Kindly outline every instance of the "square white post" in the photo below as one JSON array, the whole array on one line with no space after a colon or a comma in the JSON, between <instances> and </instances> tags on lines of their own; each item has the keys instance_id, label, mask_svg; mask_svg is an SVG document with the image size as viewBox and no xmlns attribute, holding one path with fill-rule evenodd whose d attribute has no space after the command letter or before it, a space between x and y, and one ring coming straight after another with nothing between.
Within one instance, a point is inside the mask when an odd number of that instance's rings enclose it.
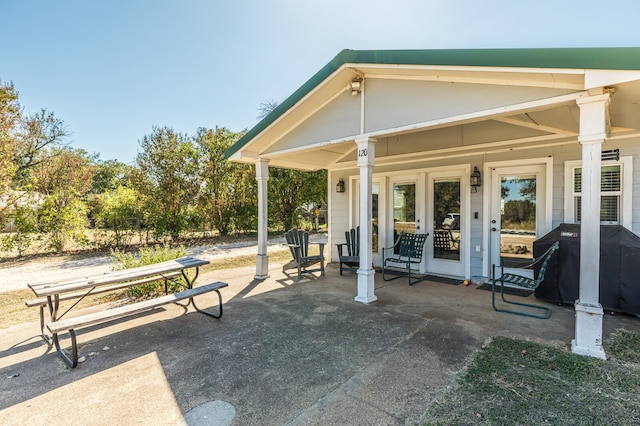
<instances>
[{"instance_id":1,"label":"square white post","mask_svg":"<svg viewBox=\"0 0 640 426\"><path fill-rule=\"evenodd\" d=\"M375 164L375 140L370 138L365 138L361 139L356 139L357 149L357 163L360 170L360 208L359 217L360 231L359 268L357 271L357 292L356 301L367 304L377 300L374 290L375 286L375 274L372 263L372 171Z\"/></svg>"},{"instance_id":2,"label":"square white post","mask_svg":"<svg viewBox=\"0 0 640 426\"><path fill-rule=\"evenodd\" d=\"M269 174L268 165L269 161L265 159L258 159L256 162L256 175L258 190L258 252L256 258L256 274L254 278L258 280L263 280L269 277L268 269L269 269L267 248L268 232L268 184Z\"/></svg>"},{"instance_id":3,"label":"square white post","mask_svg":"<svg viewBox=\"0 0 640 426\"><path fill-rule=\"evenodd\" d=\"M606 93L596 96L591 96L577 101L580 111L580 130L579 141L582 146L582 167L580 269L579 299L575 303L576 318L575 329L575 337L572 341L572 353L606 359L606 355L602 346L603 310L599 302L600 252L601 152L608 133L608 106L611 94Z\"/></svg>"}]
</instances>

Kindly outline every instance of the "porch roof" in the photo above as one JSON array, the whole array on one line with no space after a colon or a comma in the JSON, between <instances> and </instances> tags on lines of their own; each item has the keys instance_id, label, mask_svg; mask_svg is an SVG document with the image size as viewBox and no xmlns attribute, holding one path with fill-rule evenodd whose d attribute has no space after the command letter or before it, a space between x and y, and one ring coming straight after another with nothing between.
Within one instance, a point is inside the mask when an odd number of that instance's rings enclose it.
<instances>
[{"instance_id":1,"label":"porch roof","mask_svg":"<svg viewBox=\"0 0 640 426\"><path fill-rule=\"evenodd\" d=\"M518 73L519 76L544 73L548 74L549 87L579 89L585 90L584 70L605 70L640 71L640 47L620 47L618 48L554 48L419 50L343 50L270 113L253 127L236 143L225 152L226 158L236 159L240 151L253 141L261 136L297 106L331 80L336 80L330 91L343 86L356 76L362 76L370 74L419 75L429 71L446 69L461 76L465 70L476 69L491 72L502 77L506 74Z\"/></svg>"}]
</instances>

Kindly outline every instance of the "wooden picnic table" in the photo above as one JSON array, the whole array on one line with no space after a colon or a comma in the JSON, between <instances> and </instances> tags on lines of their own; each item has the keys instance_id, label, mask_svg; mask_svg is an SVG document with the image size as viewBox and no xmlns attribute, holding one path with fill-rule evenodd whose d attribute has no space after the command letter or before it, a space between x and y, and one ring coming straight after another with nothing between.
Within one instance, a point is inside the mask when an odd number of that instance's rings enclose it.
<instances>
[{"instance_id":1,"label":"wooden picnic table","mask_svg":"<svg viewBox=\"0 0 640 426\"><path fill-rule=\"evenodd\" d=\"M132 315L171 303L177 303L185 307L191 303L198 312L216 318L222 317L222 300L219 289L227 286L227 283L217 282L194 288L194 283L198 276L200 267L210 262L206 260L188 256L172 260L144 266L101 274L58 281L49 281L27 284L38 299L26 302L27 306L40 306L40 326L43 339L49 344L54 344L59 355L71 369L77 366L78 359L75 329ZM129 304L116 308L69 318L63 318L86 296L129 287L158 280L164 280L165 288L165 295L157 298ZM219 313L215 314L199 309L192 298L196 296L213 290L218 294L219 306ZM70 358L61 348L58 333L68 331L71 339L72 353ZM184 291L168 294L168 281L178 282L181 276L184 280ZM60 300L77 300L65 311L60 313ZM188 269L195 269L195 274L191 279L187 273ZM48 308L48 322L45 318L44 308ZM177 302L185 299L189 299L185 305Z\"/></svg>"}]
</instances>

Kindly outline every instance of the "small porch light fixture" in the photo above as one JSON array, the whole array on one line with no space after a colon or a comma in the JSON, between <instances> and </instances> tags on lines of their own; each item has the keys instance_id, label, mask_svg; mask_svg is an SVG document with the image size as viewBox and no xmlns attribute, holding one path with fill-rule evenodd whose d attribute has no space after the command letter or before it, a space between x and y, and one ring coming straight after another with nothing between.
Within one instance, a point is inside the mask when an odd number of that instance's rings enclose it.
<instances>
[{"instance_id":1,"label":"small porch light fixture","mask_svg":"<svg viewBox=\"0 0 640 426\"><path fill-rule=\"evenodd\" d=\"M473 171L470 175L470 180L471 192L477 192L477 188L481 186L481 175L476 166L474 166L474 170Z\"/></svg>"},{"instance_id":2,"label":"small porch light fixture","mask_svg":"<svg viewBox=\"0 0 640 426\"><path fill-rule=\"evenodd\" d=\"M340 178L336 186L336 192L339 193L344 193L345 191L345 184L342 178Z\"/></svg>"},{"instance_id":3,"label":"small porch light fixture","mask_svg":"<svg viewBox=\"0 0 640 426\"><path fill-rule=\"evenodd\" d=\"M362 81L358 79L354 80L350 83L351 94L356 97L362 90Z\"/></svg>"}]
</instances>

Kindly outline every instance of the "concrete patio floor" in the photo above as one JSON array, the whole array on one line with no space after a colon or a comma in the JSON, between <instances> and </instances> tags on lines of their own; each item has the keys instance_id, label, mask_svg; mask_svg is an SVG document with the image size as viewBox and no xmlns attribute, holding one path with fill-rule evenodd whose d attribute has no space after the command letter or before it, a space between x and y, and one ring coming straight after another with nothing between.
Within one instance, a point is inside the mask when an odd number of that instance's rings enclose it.
<instances>
[{"instance_id":1,"label":"concrete patio floor","mask_svg":"<svg viewBox=\"0 0 640 426\"><path fill-rule=\"evenodd\" d=\"M226 281L230 286L222 290L225 305L222 320L215 320L177 306L78 331L80 352L87 360L72 371L38 338L38 324L34 322L0 330L0 421L3 425L48 424L234 424L239 425L420 424L427 404L452 384L456 373L463 368L468 356L492 336L501 335L526 339L567 349L574 334L574 307L551 305L554 311L549 321L493 312L490 292L467 286L425 281L409 287L403 278L387 283L376 273L376 301L368 306L355 302L356 276L350 272L341 277L335 267L329 266L325 277L307 277L298 282L282 274L279 263L271 266L271 279L255 282L253 267L202 274L197 282ZM640 320L630 315L605 315L605 348L610 333L619 329L640 332ZM215 301L211 294L198 304L207 307Z\"/></svg>"}]
</instances>

